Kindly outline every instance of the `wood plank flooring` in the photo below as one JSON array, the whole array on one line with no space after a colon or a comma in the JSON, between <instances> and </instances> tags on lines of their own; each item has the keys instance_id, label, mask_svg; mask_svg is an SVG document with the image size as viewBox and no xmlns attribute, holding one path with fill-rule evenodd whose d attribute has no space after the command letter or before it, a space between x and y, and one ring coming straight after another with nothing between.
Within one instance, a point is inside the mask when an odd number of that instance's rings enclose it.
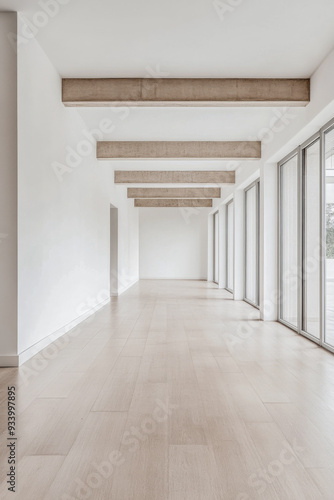
<instances>
[{"instance_id":1,"label":"wood plank flooring","mask_svg":"<svg viewBox=\"0 0 334 500\"><path fill-rule=\"evenodd\" d=\"M46 500L334 500L334 356L279 324L260 322L257 310L243 302L233 302L229 293L204 281L140 281L80 326L79 331L69 333L19 368L0 370L0 499ZM7 388L16 385L17 397L18 475L16 494L7 491Z\"/></svg>"}]
</instances>

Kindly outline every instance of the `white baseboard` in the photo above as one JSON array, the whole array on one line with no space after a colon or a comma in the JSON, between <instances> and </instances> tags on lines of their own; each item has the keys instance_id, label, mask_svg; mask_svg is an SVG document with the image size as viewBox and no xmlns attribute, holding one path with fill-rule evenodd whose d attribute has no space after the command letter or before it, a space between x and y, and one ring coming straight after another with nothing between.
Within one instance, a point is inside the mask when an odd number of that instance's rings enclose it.
<instances>
[{"instance_id":1,"label":"white baseboard","mask_svg":"<svg viewBox=\"0 0 334 500\"><path fill-rule=\"evenodd\" d=\"M11 356L0 356L0 368L17 367L19 366L19 356L15 355Z\"/></svg>"},{"instance_id":2,"label":"white baseboard","mask_svg":"<svg viewBox=\"0 0 334 500\"><path fill-rule=\"evenodd\" d=\"M129 283L130 284L125 285L118 290L118 292L112 292L111 295L112 296L116 297L122 294L139 281L139 278L136 278L136 279Z\"/></svg>"},{"instance_id":3,"label":"white baseboard","mask_svg":"<svg viewBox=\"0 0 334 500\"><path fill-rule=\"evenodd\" d=\"M106 305L110 302L110 298L108 298L91 309L82 315L72 321L68 324L59 329L55 332L49 335L38 342L29 348L22 352L17 357L17 363L19 363L14 366L19 366L23 364L49 345L56 341L59 338L64 335L91 316L100 309Z\"/></svg>"}]
</instances>

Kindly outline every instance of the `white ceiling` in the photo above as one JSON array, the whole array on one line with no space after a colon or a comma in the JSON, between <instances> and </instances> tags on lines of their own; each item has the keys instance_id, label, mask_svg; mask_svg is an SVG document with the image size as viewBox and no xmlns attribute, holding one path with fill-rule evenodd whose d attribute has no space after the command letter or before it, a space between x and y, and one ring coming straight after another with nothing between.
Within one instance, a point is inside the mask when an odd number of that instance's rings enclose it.
<instances>
[{"instance_id":1,"label":"white ceiling","mask_svg":"<svg viewBox=\"0 0 334 500\"><path fill-rule=\"evenodd\" d=\"M217 141L260 140L264 129L270 126L273 119L278 119L277 113L282 113L286 108L263 108L243 108L239 107L233 108L215 108L211 107L203 108L194 107L188 108L169 107L163 108L143 108L139 107L115 108L75 108L75 112L79 113L83 119L92 129L98 128L103 119L110 119L114 127L110 134L104 134L104 140L167 140L171 141L181 140L185 141L208 140ZM297 108L292 108L293 116L304 110Z\"/></svg>"},{"instance_id":2,"label":"white ceiling","mask_svg":"<svg viewBox=\"0 0 334 500\"><path fill-rule=\"evenodd\" d=\"M191 141L212 140L210 141L241 140L262 141L262 151L266 148L268 140L283 132L286 126L279 118L280 113L285 113L290 123L301 113L305 113L305 108L276 108L256 107L244 108L240 107L206 108L195 107L191 108L148 108L144 107L116 108L107 107L91 108L83 108L67 108L67 113L79 113L83 121L83 130L90 131L94 130L95 138L101 140L115 140L138 141L142 140ZM116 159L107 163L115 170L206 170L234 170L241 165L245 169L255 161L191 160L122 160ZM110 134L99 132L100 126L107 118L113 125L113 129ZM276 133L270 133L271 128L275 125L279 125ZM87 136L83 131L82 138Z\"/></svg>"},{"instance_id":3,"label":"white ceiling","mask_svg":"<svg viewBox=\"0 0 334 500\"><path fill-rule=\"evenodd\" d=\"M59 73L65 77L284 77L309 77L334 46L334 0L116 0L68 0L68 5L61 6L58 14L50 18L45 26L38 29L37 40ZM177 108L130 108L127 117L116 108L67 108L67 113L80 113L86 130L96 129L103 118L111 118L116 127L110 135L104 134L103 140L260 140L277 117L278 109L262 107L240 108ZM173 169L234 169L234 164L223 162L110 162L110 168ZM32 23L44 0L0 0L0 10L17 10ZM240 3L220 19L214 7L214 1L224 5ZM290 115L296 116L305 112L305 108L291 108ZM241 168L248 168L246 161Z\"/></svg>"},{"instance_id":4,"label":"white ceiling","mask_svg":"<svg viewBox=\"0 0 334 500\"><path fill-rule=\"evenodd\" d=\"M68 0L68 5L61 6L59 14L50 19L46 26L38 30L37 39L61 75L68 77L145 77L157 70L171 77L309 77L334 45L334 0L127 0ZM42 0L0 0L0 10L20 10L30 21L41 6ZM214 8L214 1L223 5L238 4L221 19Z\"/></svg>"}]
</instances>

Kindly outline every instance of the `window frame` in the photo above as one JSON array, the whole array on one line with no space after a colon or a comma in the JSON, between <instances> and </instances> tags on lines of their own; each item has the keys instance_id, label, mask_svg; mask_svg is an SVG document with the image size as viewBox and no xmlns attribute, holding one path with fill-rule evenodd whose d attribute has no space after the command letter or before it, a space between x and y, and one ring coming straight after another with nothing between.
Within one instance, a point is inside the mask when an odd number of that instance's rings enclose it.
<instances>
[{"instance_id":1,"label":"window frame","mask_svg":"<svg viewBox=\"0 0 334 500\"><path fill-rule=\"evenodd\" d=\"M321 234L321 239L320 239L322 248L321 259L322 266L321 273L321 341L320 345L334 354L334 347L326 342L326 169L325 146L325 137L327 133L334 129L334 118L328 122L320 129L321 141L320 147L321 165L321 220L320 224Z\"/></svg>"},{"instance_id":2,"label":"window frame","mask_svg":"<svg viewBox=\"0 0 334 500\"><path fill-rule=\"evenodd\" d=\"M219 285L219 269L220 265L219 244L219 210L218 210L212 214L213 216L213 277L212 282L218 285ZM216 247L217 245L218 253L218 267L217 271L218 277L218 281L216 281ZM215 226L218 226L218 239L216 242L216 231L217 227Z\"/></svg>"},{"instance_id":3,"label":"window frame","mask_svg":"<svg viewBox=\"0 0 334 500\"><path fill-rule=\"evenodd\" d=\"M319 156L319 201L320 205L319 210L319 215L320 219L319 224L319 241L321 241L321 216L322 212L321 185L322 170L321 151L321 134L318 132L312 136L300 146L299 171L299 183L298 183L300 195L299 196L300 201L299 212L300 220L298 233L299 239L299 257L301 289L300 291L298 304L299 314L299 318L298 323L299 327L299 331L302 335L318 344L321 344L322 328L321 298L322 292L322 262L321 253L320 251L319 274L320 278L319 289L320 293L319 302L319 339L312 334L303 329L305 317L305 288L306 280L304 272L304 260L306 256L306 240L305 236L306 220L305 176L304 174L306 163L305 165L306 150L319 140L319 145L320 149Z\"/></svg>"},{"instance_id":4,"label":"window frame","mask_svg":"<svg viewBox=\"0 0 334 500\"><path fill-rule=\"evenodd\" d=\"M226 219L225 221L226 233L226 284L225 289L232 294L234 294L234 290L229 288L228 285L228 281L229 249L229 221L228 223L229 207L232 203L233 205L233 217L234 215L234 198L233 198L227 203L226 204ZM232 257L233 265L233 289L234 287L234 264L235 266L234 259L234 216L233 218L233 237L232 235L233 247Z\"/></svg>"},{"instance_id":5,"label":"window frame","mask_svg":"<svg viewBox=\"0 0 334 500\"><path fill-rule=\"evenodd\" d=\"M295 331L298 332L298 327L285 320L282 316L283 301L282 293L283 287L282 280L282 255L283 253L282 248L283 244L282 240L282 198L283 194L282 187L282 167L292 159L297 156L297 185L299 188L299 148L296 148L288 155L281 160L278 164L278 240L278 283L279 287L278 300L278 321ZM299 189L297 189L297 220L298 236L299 234L300 221L299 218ZM300 285L298 279L297 298L297 326L299 323L299 307ZM299 258L299 239L298 237L297 246L298 260Z\"/></svg>"},{"instance_id":6,"label":"window frame","mask_svg":"<svg viewBox=\"0 0 334 500\"><path fill-rule=\"evenodd\" d=\"M244 189L244 195L244 260L244 301L258 309L260 308L260 179L257 179ZM256 236L255 234L256 242L256 286L256 302L252 301L246 297L247 283L247 192L255 187L256 189Z\"/></svg>"},{"instance_id":7,"label":"window frame","mask_svg":"<svg viewBox=\"0 0 334 500\"><path fill-rule=\"evenodd\" d=\"M292 330L333 353L334 353L334 347L326 342L326 226L326 174L325 151L325 138L327 133L334 129L334 118L328 122L317 132L283 158L277 165L278 205L277 215L278 241L278 263L277 267L278 283L278 321ZM304 295L305 291L305 281L303 260L305 255L305 186L303 177L305 168L305 150L318 140L320 140L320 160L319 201L320 205L319 214L319 230L320 252L319 259L320 283L319 287L320 293L319 301L320 305L320 311L319 324L320 332L319 339L313 335L303 330L304 325L303 308ZM298 211L298 269L299 273L298 284L298 323L297 327L285 321L282 317L282 278L281 274L282 242L281 231L282 215L281 217L282 203L281 168L284 164L296 155L298 160L298 178L297 189Z\"/></svg>"}]
</instances>

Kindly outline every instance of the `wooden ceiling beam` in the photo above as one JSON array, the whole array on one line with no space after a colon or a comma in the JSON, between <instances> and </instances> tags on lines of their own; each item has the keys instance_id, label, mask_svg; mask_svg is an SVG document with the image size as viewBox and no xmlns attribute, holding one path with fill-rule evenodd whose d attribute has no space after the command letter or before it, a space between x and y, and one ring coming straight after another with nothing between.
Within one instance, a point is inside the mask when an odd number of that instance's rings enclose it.
<instances>
[{"instance_id":1,"label":"wooden ceiling beam","mask_svg":"<svg viewBox=\"0 0 334 500\"><path fill-rule=\"evenodd\" d=\"M203 170L199 171L130 171L114 171L114 180L115 184L138 184L142 183L171 184L183 183L214 184L235 184L235 171L207 171Z\"/></svg>"},{"instance_id":2,"label":"wooden ceiling beam","mask_svg":"<svg viewBox=\"0 0 334 500\"><path fill-rule=\"evenodd\" d=\"M128 198L142 198L146 199L153 198L165 198L169 199L176 198L191 198L195 199L216 198L220 198L221 194L221 188L201 187L197 188L127 188L127 194Z\"/></svg>"},{"instance_id":3,"label":"wooden ceiling beam","mask_svg":"<svg viewBox=\"0 0 334 500\"><path fill-rule=\"evenodd\" d=\"M212 199L134 199L134 207L150 207L154 208L165 207L171 208L186 207L208 208L212 207Z\"/></svg>"},{"instance_id":4,"label":"wooden ceiling beam","mask_svg":"<svg viewBox=\"0 0 334 500\"><path fill-rule=\"evenodd\" d=\"M101 160L126 159L225 159L243 159L252 160L261 158L261 141L99 141L97 144L97 158Z\"/></svg>"},{"instance_id":5,"label":"wooden ceiling beam","mask_svg":"<svg viewBox=\"0 0 334 500\"><path fill-rule=\"evenodd\" d=\"M65 106L182 106L260 106L306 106L310 100L310 79L254 78L139 78L63 78L62 83L62 100Z\"/></svg>"}]
</instances>

